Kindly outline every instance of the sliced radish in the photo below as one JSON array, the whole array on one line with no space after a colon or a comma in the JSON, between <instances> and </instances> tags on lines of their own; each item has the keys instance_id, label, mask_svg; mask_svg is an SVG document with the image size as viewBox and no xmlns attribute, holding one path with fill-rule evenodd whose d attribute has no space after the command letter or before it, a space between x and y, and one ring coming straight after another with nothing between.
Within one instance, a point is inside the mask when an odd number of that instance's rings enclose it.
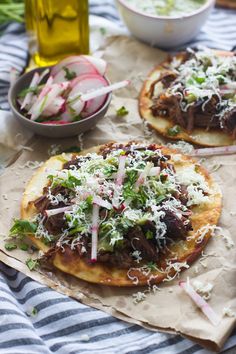
<instances>
[{"instance_id":1,"label":"sliced radish","mask_svg":"<svg viewBox=\"0 0 236 354\"><path fill-rule=\"evenodd\" d=\"M124 155L120 155L119 158L119 164L117 173L116 184L119 186L121 186L123 183L125 176L125 170L126 156Z\"/></svg>"},{"instance_id":2,"label":"sliced radish","mask_svg":"<svg viewBox=\"0 0 236 354\"><path fill-rule=\"evenodd\" d=\"M50 91L43 97L41 99L39 98L31 108L29 112L30 115L31 113L31 118L32 120L36 120L41 114L42 116L44 112L47 108L53 101L56 97L61 95L65 89L66 85L56 84L54 84L50 86Z\"/></svg>"},{"instance_id":3,"label":"sliced radish","mask_svg":"<svg viewBox=\"0 0 236 354\"><path fill-rule=\"evenodd\" d=\"M158 176L159 175L161 170L160 171L160 167L152 167L150 170L148 175L151 176Z\"/></svg>"},{"instance_id":4,"label":"sliced radish","mask_svg":"<svg viewBox=\"0 0 236 354\"><path fill-rule=\"evenodd\" d=\"M217 147L207 148L195 149L188 155L193 156L209 156L220 155L224 155L235 154L236 152L236 145L230 145L232 146L227 146Z\"/></svg>"},{"instance_id":5,"label":"sliced radish","mask_svg":"<svg viewBox=\"0 0 236 354\"><path fill-rule=\"evenodd\" d=\"M79 55L77 56L73 56L67 57L58 63L54 66L53 67L51 71L52 76L56 77L55 76L64 68L62 67L67 67L67 65L69 65L73 63L77 63L79 62L84 63L88 63L87 58L86 60L85 56Z\"/></svg>"},{"instance_id":6,"label":"sliced radish","mask_svg":"<svg viewBox=\"0 0 236 354\"><path fill-rule=\"evenodd\" d=\"M68 73L75 75L75 78L81 75L88 74L98 74L97 70L95 68L91 63L84 59L82 59L75 62L71 63L64 66L61 69L54 77L54 83L59 83L67 80L71 80L74 78L68 79L67 74Z\"/></svg>"},{"instance_id":7,"label":"sliced radish","mask_svg":"<svg viewBox=\"0 0 236 354\"><path fill-rule=\"evenodd\" d=\"M63 208L58 208L54 209L46 210L45 211L46 216L48 217L59 214L59 213L63 213L67 211L71 211L72 210L72 206L70 205L71 206L61 207Z\"/></svg>"},{"instance_id":8,"label":"sliced radish","mask_svg":"<svg viewBox=\"0 0 236 354\"><path fill-rule=\"evenodd\" d=\"M39 100L42 98L48 93L53 82L53 77L51 76L50 75L45 85L40 93L38 97L38 101Z\"/></svg>"},{"instance_id":9,"label":"sliced radish","mask_svg":"<svg viewBox=\"0 0 236 354\"><path fill-rule=\"evenodd\" d=\"M189 282L181 281L180 280L179 285L180 287L185 290L185 291L192 299L195 303L201 310L206 316L214 326L215 326L219 325L220 321L220 317L218 315L199 294L196 293L196 292L190 284Z\"/></svg>"},{"instance_id":10,"label":"sliced radish","mask_svg":"<svg viewBox=\"0 0 236 354\"><path fill-rule=\"evenodd\" d=\"M43 116L48 117L55 115L57 115L62 109L65 103L65 99L59 96L60 97L56 97L44 111L43 114Z\"/></svg>"},{"instance_id":11,"label":"sliced radish","mask_svg":"<svg viewBox=\"0 0 236 354\"><path fill-rule=\"evenodd\" d=\"M20 108L21 108L21 110L25 108L26 109L30 109L31 107L31 101L33 96L33 92L28 92L26 95ZM40 75L39 77L39 74L36 72L35 72L32 79L31 84L30 82L29 88L32 88L38 85Z\"/></svg>"},{"instance_id":12,"label":"sliced radish","mask_svg":"<svg viewBox=\"0 0 236 354\"><path fill-rule=\"evenodd\" d=\"M84 55L83 57L87 60L95 67L99 74L101 74L103 77L105 73L107 68L107 64L106 61L100 58L94 57L95 56Z\"/></svg>"},{"instance_id":13,"label":"sliced radish","mask_svg":"<svg viewBox=\"0 0 236 354\"><path fill-rule=\"evenodd\" d=\"M92 235L92 239L91 256L91 260L92 262L96 262L97 260L97 253L98 235L99 216L99 207L97 204L93 204L92 219L92 229L91 227Z\"/></svg>"},{"instance_id":14,"label":"sliced radish","mask_svg":"<svg viewBox=\"0 0 236 354\"><path fill-rule=\"evenodd\" d=\"M140 186L145 182L147 176L148 176L153 165L153 163L149 162L148 162L143 171L142 171L135 184L135 190L138 191Z\"/></svg>"},{"instance_id":15,"label":"sliced radish","mask_svg":"<svg viewBox=\"0 0 236 354\"><path fill-rule=\"evenodd\" d=\"M104 200L100 197L98 196L94 196L93 199L93 203L94 203L100 206L110 210L111 208L112 210L112 206L111 203L107 202L109 201Z\"/></svg>"},{"instance_id":16,"label":"sliced radish","mask_svg":"<svg viewBox=\"0 0 236 354\"><path fill-rule=\"evenodd\" d=\"M130 84L130 81L128 80L123 80L125 81L118 82L110 85L106 87L103 87L99 89L94 90L86 94L81 95L81 100L87 101L97 97L111 92L115 90L120 89Z\"/></svg>"},{"instance_id":17,"label":"sliced radish","mask_svg":"<svg viewBox=\"0 0 236 354\"><path fill-rule=\"evenodd\" d=\"M77 97L79 101L79 95L82 94L86 94L92 90L95 90L108 85L107 81L101 76L99 75L83 75L74 80L73 87L68 97L68 103L69 105L74 104L70 102L73 102ZM99 96L88 101L81 114L84 117L86 117L93 114L94 113L99 110L99 109L104 103L107 97L107 94L102 94L104 95Z\"/></svg>"}]
</instances>

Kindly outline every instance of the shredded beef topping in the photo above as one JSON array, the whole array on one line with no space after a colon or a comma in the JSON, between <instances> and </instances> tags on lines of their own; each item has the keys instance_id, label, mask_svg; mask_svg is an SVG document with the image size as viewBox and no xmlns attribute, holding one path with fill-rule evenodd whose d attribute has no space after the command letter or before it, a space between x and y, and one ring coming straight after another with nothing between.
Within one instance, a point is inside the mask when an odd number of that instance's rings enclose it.
<instances>
[{"instance_id":1,"label":"shredded beef topping","mask_svg":"<svg viewBox=\"0 0 236 354\"><path fill-rule=\"evenodd\" d=\"M188 51L188 57L183 58L182 62L177 59L170 61L169 66L151 86L149 91L149 95L153 102L150 108L154 116L158 116L165 117L172 120L176 124L185 129L190 133L196 127L203 127L208 130L214 128L221 129L231 135L235 136L236 130L235 108L236 104L236 56L222 57L207 49L196 52ZM158 89L159 94L155 92L155 86L162 82L162 90Z\"/></svg>"},{"instance_id":2,"label":"shredded beef topping","mask_svg":"<svg viewBox=\"0 0 236 354\"><path fill-rule=\"evenodd\" d=\"M176 171L171 161L172 155L163 154L161 148L153 143L146 147L140 144L131 143L127 145L119 144L107 144L99 154L95 153L77 157L73 155L71 161L65 163L62 170L49 177L49 183L41 197L33 202L38 212L37 219L38 224L37 237L41 237L55 249L68 247L87 263L92 262L91 255L94 250L93 239L95 231L97 239L96 261L113 267L124 268L136 267L151 262L157 262L161 254L169 244L186 238L191 228L191 206L207 201L208 195L208 188L203 177L194 166L190 166L187 177L182 171Z\"/></svg>"}]
</instances>

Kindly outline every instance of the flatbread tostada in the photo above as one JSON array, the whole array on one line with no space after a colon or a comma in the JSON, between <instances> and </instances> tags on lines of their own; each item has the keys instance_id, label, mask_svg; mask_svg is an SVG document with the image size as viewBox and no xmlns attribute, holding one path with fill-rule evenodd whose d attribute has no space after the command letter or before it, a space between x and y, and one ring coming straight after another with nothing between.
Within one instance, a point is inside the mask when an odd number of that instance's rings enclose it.
<instances>
[{"instance_id":1,"label":"flatbread tostada","mask_svg":"<svg viewBox=\"0 0 236 354\"><path fill-rule=\"evenodd\" d=\"M218 146L231 145L236 142L236 57L234 52L225 52L213 50L206 48L196 51L190 49L173 57L156 67L149 75L143 86L139 100L139 108L141 116L158 132L164 136L174 139L180 139L204 146Z\"/></svg>"},{"instance_id":2,"label":"flatbread tostada","mask_svg":"<svg viewBox=\"0 0 236 354\"><path fill-rule=\"evenodd\" d=\"M229 8L236 9L236 0L217 0L216 3L216 4L220 6Z\"/></svg>"},{"instance_id":3,"label":"flatbread tostada","mask_svg":"<svg viewBox=\"0 0 236 354\"><path fill-rule=\"evenodd\" d=\"M37 171L27 186L23 198L21 208L21 216L26 226L25 234L45 255L46 260L62 271L89 282L115 286L129 286L157 284L165 280L170 280L196 259L210 238L212 226L217 224L221 210L221 193L217 185L205 169L192 159L166 147L154 144L148 145L133 142L125 144L112 143L94 148L78 154L64 154L52 157ZM17 219L11 231L13 235L17 233Z\"/></svg>"}]
</instances>

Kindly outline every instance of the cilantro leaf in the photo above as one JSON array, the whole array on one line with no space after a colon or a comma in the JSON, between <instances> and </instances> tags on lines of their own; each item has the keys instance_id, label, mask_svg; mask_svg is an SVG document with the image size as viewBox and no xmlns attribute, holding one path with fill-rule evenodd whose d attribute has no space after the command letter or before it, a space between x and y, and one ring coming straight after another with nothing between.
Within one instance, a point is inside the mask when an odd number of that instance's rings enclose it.
<instances>
[{"instance_id":1,"label":"cilantro leaf","mask_svg":"<svg viewBox=\"0 0 236 354\"><path fill-rule=\"evenodd\" d=\"M24 251L27 251L29 249L29 245L24 243L20 244L19 248Z\"/></svg>"},{"instance_id":2,"label":"cilantro leaf","mask_svg":"<svg viewBox=\"0 0 236 354\"><path fill-rule=\"evenodd\" d=\"M33 87L31 87L23 89L18 95L19 98L24 98L28 93L32 93L36 95L39 93L39 87L35 86Z\"/></svg>"},{"instance_id":3,"label":"cilantro leaf","mask_svg":"<svg viewBox=\"0 0 236 354\"><path fill-rule=\"evenodd\" d=\"M128 114L130 112L123 106L118 109L116 111L117 116L124 116Z\"/></svg>"},{"instance_id":4,"label":"cilantro leaf","mask_svg":"<svg viewBox=\"0 0 236 354\"><path fill-rule=\"evenodd\" d=\"M14 243L6 243L4 246L6 250L10 251L16 249L17 247L18 246Z\"/></svg>"},{"instance_id":5,"label":"cilantro leaf","mask_svg":"<svg viewBox=\"0 0 236 354\"><path fill-rule=\"evenodd\" d=\"M67 67L63 67L63 69L65 72L65 77L67 80L71 80L75 78L76 78L77 75L76 74L74 71L70 71Z\"/></svg>"},{"instance_id":6,"label":"cilantro leaf","mask_svg":"<svg viewBox=\"0 0 236 354\"><path fill-rule=\"evenodd\" d=\"M38 265L39 264L37 259L33 260L35 259L30 258L26 260L26 264L30 271L34 270Z\"/></svg>"},{"instance_id":7,"label":"cilantro leaf","mask_svg":"<svg viewBox=\"0 0 236 354\"><path fill-rule=\"evenodd\" d=\"M172 127L167 130L167 134L170 136L174 136L178 135L181 131L181 128L177 125L176 125Z\"/></svg>"},{"instance_id":8,"label":"cilantro leaf","mask_svg":"<svg viewBox=\"0 0 236 354\"><path fill-rule=\"evenodd\" d=\"M15 219L12 227L10 230L10 236L20 236L31 233L35 233L37 229L37 224L33 222L30 222L26 220Z\"/></svg>"}]
</instances>

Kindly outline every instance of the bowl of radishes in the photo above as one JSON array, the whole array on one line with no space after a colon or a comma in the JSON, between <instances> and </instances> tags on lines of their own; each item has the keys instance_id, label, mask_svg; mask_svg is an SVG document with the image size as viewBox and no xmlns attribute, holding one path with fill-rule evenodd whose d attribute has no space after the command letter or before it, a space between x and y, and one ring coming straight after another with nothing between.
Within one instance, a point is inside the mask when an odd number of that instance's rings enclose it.
<instances>
[{"instance_id":1,"label":"bowl of radishes","mask_svg":"<svg viewBox=\"0 0 236 354\"><path fill-rule=\"evenodd\" d=\"M37 68L21 76L12 86L9 92L9 103L15 118L19 120L23 125L40 135L51 137L67 137L77 135L93 128L96 124L105 114L110 104L112 91L123 87L127 85L128 81L119 82L112 85L105 76L106 68L106 63L103 59L90 56L81 55L66 58L54 66Z\"/></svg>"}]
</instances>

